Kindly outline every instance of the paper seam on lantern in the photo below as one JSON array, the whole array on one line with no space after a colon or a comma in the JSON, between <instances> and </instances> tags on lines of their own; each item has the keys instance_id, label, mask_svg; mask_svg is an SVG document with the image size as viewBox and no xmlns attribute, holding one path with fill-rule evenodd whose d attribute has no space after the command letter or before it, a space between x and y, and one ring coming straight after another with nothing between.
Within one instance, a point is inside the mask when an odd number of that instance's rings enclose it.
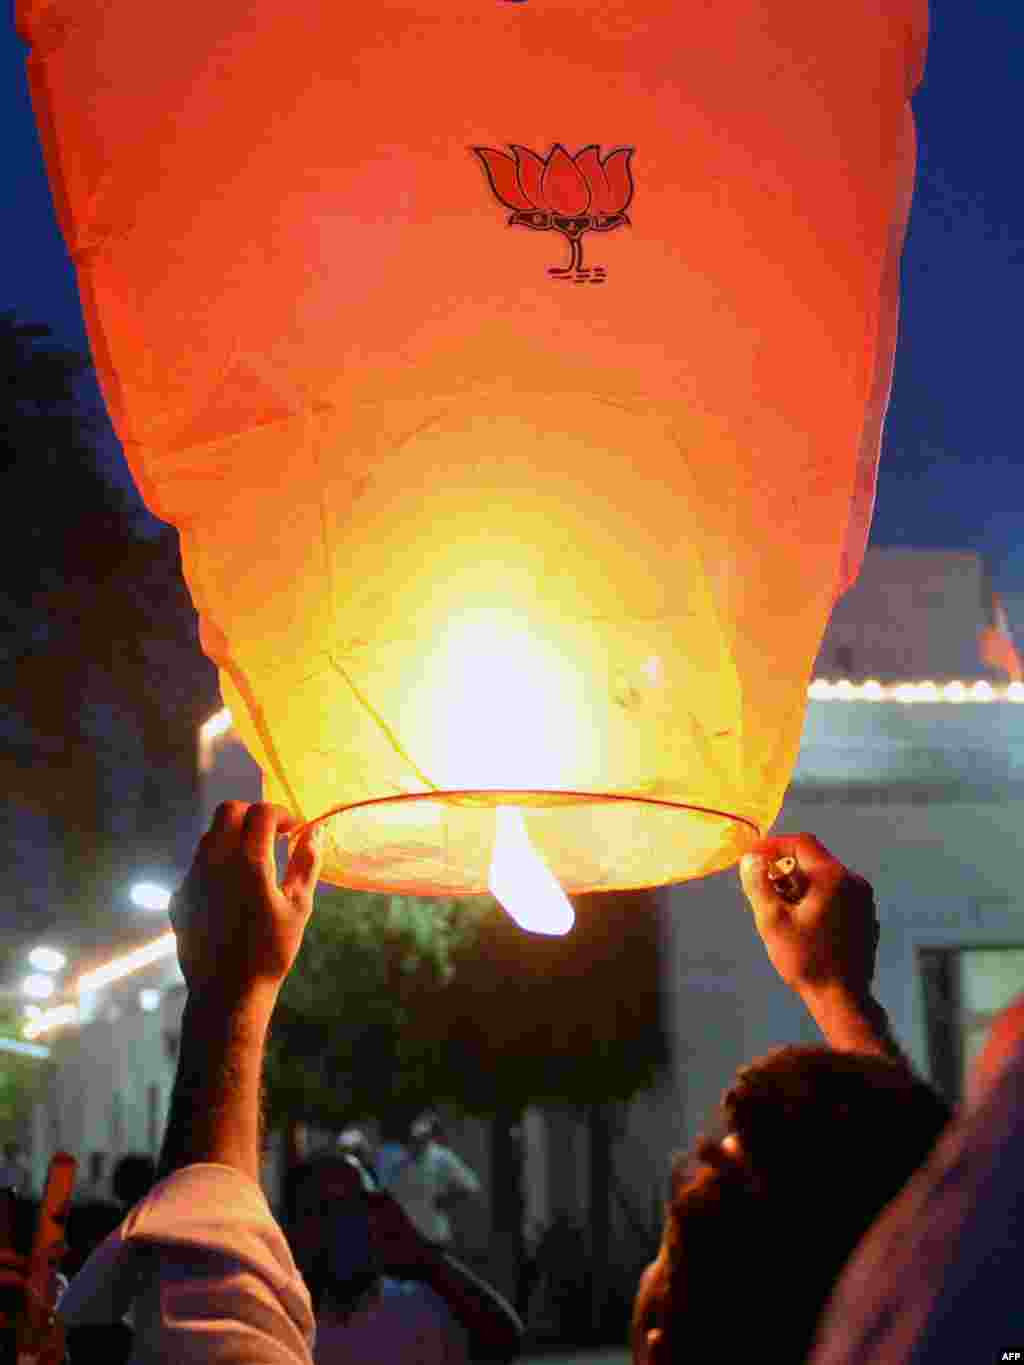
<instances>
[{"instance_id":1,"label":"paper seam on lantern","mask_svg":"<svg viewBox=\"0 0 1024 1365\"><path fill-rule=\"evenodd\" d=\"M225 657L216 662L228 674L244 701L250 718L264 747L268 761L286 794L291 809L300 819L305 820L301 806L288 778L263 713L243 672L232 659Z\"/></svg>"},{"instance_id":2,"label":"paper seam on lantern","mask_svg":"<svg viewBox=\"0 0 1024 1365\"><path fill-rule=\"evenodd\" d=\"M424 773L400 742L395 732L364 695L346 671L337 661L332 654L328 653L327 658L329 663L349 688L357 701L364 709L378 727L399 758L406 762L417 777L421 781L433 792L439 792L440 788Z\"/></svg>"}]
</instances>

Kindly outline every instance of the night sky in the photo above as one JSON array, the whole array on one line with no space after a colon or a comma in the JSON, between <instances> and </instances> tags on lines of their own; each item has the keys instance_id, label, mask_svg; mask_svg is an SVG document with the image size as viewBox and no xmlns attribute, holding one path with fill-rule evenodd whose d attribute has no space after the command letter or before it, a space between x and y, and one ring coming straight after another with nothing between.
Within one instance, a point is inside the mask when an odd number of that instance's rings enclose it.
<instances>
[{"instance_id":1,"label":"night sky","mask_svg":"<svg viewBox=\"0 0 1024 1365\"><path fill-rule=\"evenodd\" d=\"M1024 627L1024 546L1019 535L1024 497L1020 444L1022 321L1024 314L1024 178L1020 134L1024 103L1024 3L1020 0L932 0L932 32L926 80L916 102L920 143L919 177L905 258L902 328L873 529L875 544L974 550L984 556L998 589L1008 596L1019 635ZM0 131L5 205L0 263L0 310L15 310L22 319L48 323L67 344L86 346L73 273L55 224L24 77L23 51L9 11L0 27Z\"/></svg>"}]
</instances>

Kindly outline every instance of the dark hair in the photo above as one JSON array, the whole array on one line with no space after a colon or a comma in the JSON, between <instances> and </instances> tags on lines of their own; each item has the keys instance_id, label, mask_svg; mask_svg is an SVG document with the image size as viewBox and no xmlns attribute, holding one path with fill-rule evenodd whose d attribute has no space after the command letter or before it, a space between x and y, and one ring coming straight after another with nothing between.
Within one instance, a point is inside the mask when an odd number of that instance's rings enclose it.
<instances>
[{"instance_id":1,"label":"dark hair","mask_svg":"<svg viewBox=\"0 0 1024 1365\"><path fill-rule=\"evenodd\" d=\"M104 1200L89 1200L71 1204L64 1232L68 1249L61 1263L61 1269L69 1278L77 1273L94 1249L120 1224L124 1217L124 1211L120 1205Z\"/></svg>"},{"instance_id":2,"label":"dark hair","mask_svg":"<svg viewBox=\"0 0 1024 1365\"><path fill-rule=\"evenodd\" d=\"M663 1359L683 1358L703 1331L712 1340L727 1333L731 1351L754 1347L783 1361L802 1362L811 1348L818 1319L844 1264L868 1227L928 1156L950 1115L945 1103L901 1062L823 1048L785 1047L742 1068L721 1102L725 1131L736 1135L740 1151L734 1156L715 1140L702 1139L691 1160L676 1163L664 1234L665 1271L657 1321L664 1331Z\"/></svg>"},{"instance_id":3,"label":"dark hair","mask_svg":"<svg viewBox=\"0 0 1024 1365\"><path fill-rule=\"evenodd\" d=\"M354 1170L358 1173L363 1189L368 1192L378 1188L374 1171L354 1153L328 1149L317 1153L288 1169L284 1179L283 1199L284 1205L284 1220L287 1226L294 1222L297 1212L299 1191L314 1176L328 1175L333 1171L341 1170L348 1171Z\"/></svg>"},{"instance_id":4,"label":"dark hair","mask_svg":"<svg viewBox=\"0 0 1024 1365\"><path fill-rule=\"evenodd\" d=\"M125 1155L117 1163L114 1169L111 1186L114 1197L124 1205L132 1206L147 1194L156 1181L156 1164L152 1157L146 1154L135 1153Z\"/></svg>"},{"instance_id":5,"label":"dark hair","mask_svg":"<svg viewBox=\"0 0 1024 1365\"><path fill-rule=\"evenodd\" d=\"M335 1310L343 1313L350 1310L367 1293L379 1287L380 1277L377 1269L369 1266L347 1277L343 1282L338 1280L328 1244L324 1243L316 1251L311 1261L299 1264L312 1300L314 1312L319 1313L325 1297L330 1299ZM357 1173L363 1194L371 1194L376 1188L376 1181L366 1167L352 1154L325 1149L288 1170L285 1182L286 1229L292 1244L293 1253L299 1258L299 1252L294 1240L301 1192L310 1181L336 1172Z\"/></svg>"}]
</instances>

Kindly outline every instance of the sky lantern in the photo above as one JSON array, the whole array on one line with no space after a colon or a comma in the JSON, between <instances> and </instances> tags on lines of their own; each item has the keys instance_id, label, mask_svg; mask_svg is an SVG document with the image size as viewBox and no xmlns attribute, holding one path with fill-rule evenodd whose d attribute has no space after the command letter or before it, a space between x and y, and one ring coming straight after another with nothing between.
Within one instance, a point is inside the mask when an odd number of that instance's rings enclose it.
<instances>
[{"instance_id":1,"label":"sky lantern","mask_svg":"<svg viewBox=\"0 0 1024 1365\"><path fill-rule=\"evenodd\" d=\"M184 0L163 16L134 0L22 0L19 18L56 209L75 264L103 393L147 504L180 530L186 576L239 733L264 771L266 797L328 827L326 876L346 886L431 896L487 891L537 927L542 902L565 921L564 893L644 887L697 877L731 865L776 818L797 755L811 667L834 600L856 577L868 528L895 335L899 260L913 177L914 137L909 102L924 62L924 0L715 0L603 0L583 13L575 0L405 0L361 6L264 0Z\"/></svg>"}]
</instances>

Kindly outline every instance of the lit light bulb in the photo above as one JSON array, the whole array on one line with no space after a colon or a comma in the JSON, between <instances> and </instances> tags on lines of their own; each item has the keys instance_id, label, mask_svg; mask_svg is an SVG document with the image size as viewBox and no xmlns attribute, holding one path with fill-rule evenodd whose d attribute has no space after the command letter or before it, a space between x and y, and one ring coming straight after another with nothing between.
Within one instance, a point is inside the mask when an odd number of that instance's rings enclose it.
<instances>
[{"instance_id":1,"label":"lit light bulb","mask_svg":"<svg viewBox=\"0 0 1024 1365\"><path fill-rule=\"evenodd\" d=\"M529 932L560 936L569 932L575 921L574 910L558 881L531 844L521 810L516 807L497 807L495 837L488 882L491 893L521 928Z\"/></svg>"}]
</instances>

